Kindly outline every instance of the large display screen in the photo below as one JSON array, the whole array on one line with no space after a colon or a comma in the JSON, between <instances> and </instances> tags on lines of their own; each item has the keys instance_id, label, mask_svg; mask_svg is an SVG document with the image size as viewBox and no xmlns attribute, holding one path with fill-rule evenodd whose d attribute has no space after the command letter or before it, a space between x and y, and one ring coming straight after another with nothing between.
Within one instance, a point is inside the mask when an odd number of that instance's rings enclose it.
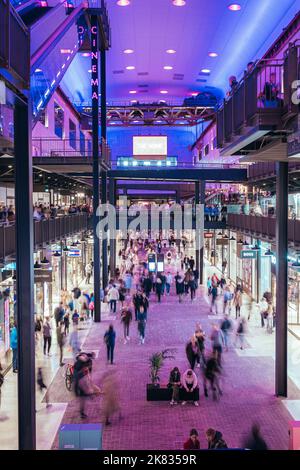
<instances>
[{"instance_id":1,"label":"large display screen","mask_svg":"<svg viewBox=\"0 0 300 470\"><path fill-rule=\"evenodd\" d=\"M159 157L163 156L167 156L167 136L133 136L133 156L144 157L151 157L155 156Z\"/></svg>"}]
</instances>

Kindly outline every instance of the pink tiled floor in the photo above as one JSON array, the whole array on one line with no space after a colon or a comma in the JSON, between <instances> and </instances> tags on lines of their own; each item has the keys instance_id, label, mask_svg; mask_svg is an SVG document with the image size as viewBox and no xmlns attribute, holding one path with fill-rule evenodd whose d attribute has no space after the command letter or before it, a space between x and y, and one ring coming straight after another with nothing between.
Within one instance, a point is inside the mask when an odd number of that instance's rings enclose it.
<instances>
[{"instance_id":1,"label":"pink tiled floor","mask_svg":"<svg viewBox=\"0 0 300 470\"><path fill-rule=\"evenodd\" d=\"M116 367L121 385L122 420L114 419L111 426L105 427L103 443L104 449L112 450L137 449L163 450L181 448L183 443L192 427L197 428L200 436L201 446L206 447L204 432L209 427L214 427L223 432L224 437L230 447L239 447L255 418L260 423L263 435L271 449L288 449L288 421L291 417L279 399L274 397L274 361L268 357L239 357L233 349L224 355L223 398L217 403L210 398L204 398L201 385L200 405L198 409L192 405L170 407L167 402L146 402L146 385L149 376L148 359L151 353L167 348L177 348L176 360L167 362L161 374L161 381L167 383L170 368L177 364L183 373L188 366L185 354L185 344L192 334L196 323L200 321L206 332L210 333L211 321L208 317L209 307L199 291L198 297L192 304L188 298L181 305L175 296L165 297L159 306L153 296L151 302L146 332L146 341L144 345L138 345L136 325L133 321L131 328L131 342L124 346L121 326L119 319L113 321L118 336L115 350L116 366L106 366L105 349L103 334L109 323L107 320L100 324L95 324L85 343L85 348L100 351L94 367L94 381L101 386L101 376L107 367ZM69 403L62 423L73 423L80 422L78 404L71 393L66 392L61 374L58 374L49 390L53 401ZM101 398L89 401L87 408L89 417L88 422L101 422ZM294 398L299 398L298 390L290 384L290 389ZM56 435L53 447L57 448L59 439ZM211 345L207 339L207 349Z\"/></svg>"}]
</instances>

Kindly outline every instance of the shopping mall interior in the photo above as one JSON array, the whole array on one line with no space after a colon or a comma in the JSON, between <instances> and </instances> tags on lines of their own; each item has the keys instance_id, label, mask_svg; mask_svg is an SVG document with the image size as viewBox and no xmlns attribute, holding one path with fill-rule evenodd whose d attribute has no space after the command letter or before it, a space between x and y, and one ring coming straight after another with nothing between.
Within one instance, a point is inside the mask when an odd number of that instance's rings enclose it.
<instances>
[{"instance_id":1,"label":"shopping mall interior","mask_svg":"<svg viewBox=\"0 0 300 470\"><path fill-rule=\"evenodd\" d=\"M298 0L209 0L0 0L0 450L51 450L72 449L172 451L202 449L300 450L300 13Z\"/></svg>"}]
</instances>

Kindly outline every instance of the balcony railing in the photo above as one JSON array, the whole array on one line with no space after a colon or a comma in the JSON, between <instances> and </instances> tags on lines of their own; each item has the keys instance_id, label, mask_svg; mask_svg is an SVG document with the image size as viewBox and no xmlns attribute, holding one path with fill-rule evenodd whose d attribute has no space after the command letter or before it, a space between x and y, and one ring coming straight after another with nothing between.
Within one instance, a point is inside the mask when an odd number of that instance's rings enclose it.
<instances>
[{"instance_id":1,"label":"balcony railing","mask_svg":"<svg viewBox=\"0 0 300 470\"><path fill-rule=\"evenodd\" d=\"M248 232L256 236L261 236L266 237L270 239L276 239L276 218L269 217L257 216L238 214L228 214L227 225L231 228L245 232ZM296 220L288 219L288 241L297 245L300 244L300 220Z\"/></svg>"},{"instance_id":2,"label":"balcony railing","mask_svg":"<svg viewBox=\"0 0 300 470\"><path fill-rule=\"evenodd\" d=\"M62 239L76 234L80 232L88 230L90 227L90 218L87 214L84 213L80 214L74 214L41 221L33 221L34 225L34 248L36 249L46 243L53 243ZM14 255L16 250L15 239L15 224L10 224L6 225L4 224L0 226L0 259L4 261L6 257Z\"/></svg>"},{"instance_id":3,"label":"balcony railing","mask_svg":"<svg viewBox=\"0 0 300 470\"><path fill-rule=\"evenodd\" d=\"M280 116L284 103L285 105L284 92L289 86L283 82L283 77L284 61L275 60L271 62L260 62L251 72L246 74L240 82L233 88L217 113L217 147L221 148L231 141L235 135L240 135L243 127L254 126L259 122L267 125L278 124L278 115ZM285 68L289 65L286 61Z\"/></svg>"},{"instance_id":4,"label":"balcony railing","mask_svg":"<svg viewBox=\"0 0 300 470\"><path fill-rule=\"evenodd\" d=\"M7 69L18 79L22 81L22 85L27 88L29 87L30 75L30 39L28 30L24 24L16 13L9 0L0 0L0 66Z\"/></svg>"},{"instance_id":5,"label":"balcony railing","mask_svg":"<svg viewBox=\"0 0 300 470\"><path fill-rule=\"evenodd\" d=\"M87 159L91 162L93 156L92 147L92 140L84 139L64 139L32 138L32 157L56 157L64 159L74 157L81 157ZM99 157L101 161L107 165L109 165L111 152L107 143L102 139L99 146Z\"/></svg>"}]
</instances>

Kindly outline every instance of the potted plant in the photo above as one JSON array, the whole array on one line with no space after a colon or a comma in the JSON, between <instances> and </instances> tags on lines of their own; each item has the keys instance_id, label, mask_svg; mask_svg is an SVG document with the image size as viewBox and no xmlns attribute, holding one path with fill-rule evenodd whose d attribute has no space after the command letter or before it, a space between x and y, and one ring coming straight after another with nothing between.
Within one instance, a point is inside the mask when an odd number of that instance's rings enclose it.
<instances>
[{"instance_id":1,"label":"potted plant","mask_svg":"<svg viewBox=\"0 0 300 470\"><path fill-rule=\"evenodd\" d=\"M162 394L159 394L150 392L152 391L160 389L160 380L159 373L164 364L165 359L175 359L174 353L176 352L176 349L166 349L162 351L154 353L150 356L149 361L150 367L150 371L149 375L151 380L151 383L147 385L147 399L150 400L161 399L157 396Z\"/></svg>"}]
</instances>

